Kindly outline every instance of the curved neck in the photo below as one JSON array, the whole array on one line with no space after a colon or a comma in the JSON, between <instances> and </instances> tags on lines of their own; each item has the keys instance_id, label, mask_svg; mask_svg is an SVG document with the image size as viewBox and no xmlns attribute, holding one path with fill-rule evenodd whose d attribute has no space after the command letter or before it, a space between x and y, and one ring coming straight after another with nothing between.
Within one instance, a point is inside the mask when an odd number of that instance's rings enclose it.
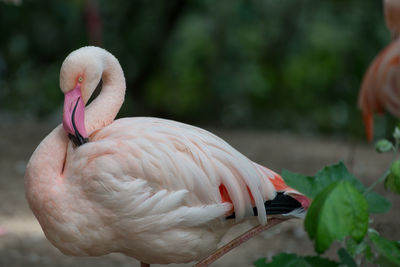
<instances>
[{"instance_id":1,"label":"curved neck","mask_svg":"<svg viewBox=\"0 0 400 267\"><path fill-rule=\"evenodd\" d=\"M59 125L42 141L33 153L27 165L25 176L25 190L28 201L32 209L40 208L43 199L47 197L46 189L53 186L61 181L65 160L67 154L68 138L61 124Z\"/></svg>"},{"instance_id":2,"label":"curved neck","mask_svg":"<svg viewBox=\"0 0 400 267\"><path fill-rule=\"evenodd\" d=\"M102 67L103 71L102 78L103 83L100 94L95 98L91 104L86 107L85 112L85 126L89 136L95 131L104 127L113 122L124 101L125 91L125 80L123 71L117 59L109 53L103 53L101 59Z\"/></svg>"}]
</instances>

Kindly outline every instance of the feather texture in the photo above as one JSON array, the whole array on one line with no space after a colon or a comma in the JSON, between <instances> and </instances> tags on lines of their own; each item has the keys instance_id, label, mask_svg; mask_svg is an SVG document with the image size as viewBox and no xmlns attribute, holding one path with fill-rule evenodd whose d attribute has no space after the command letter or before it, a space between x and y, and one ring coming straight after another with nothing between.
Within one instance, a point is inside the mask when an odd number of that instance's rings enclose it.
<instances>
[{"instance_id":1,"label":"feather texture","mask_svg":"<svg viewBox=\"0 0 400 267\"><path fill-rule=\"evenodd\" d=\"M32 155L26 170L26 195L31 208L38 219L47 238L66 255L93 256L116 252L120 252L147 263L173 263L190 262L200 258L215 250L224 233L234 224L253 215L253 207L257 208L259 223L266 224L267 218L264 202L275 198L277 191L297 195L301 194L287 186L279 175L268 169L251 161L220 138L203 129L170 120L142 117L113 120L123 101L125 86L122 70L115 58L103 49L92 47L86 47L73 52L64 62L61 72L60 85L68 100L62 122L76 121L85 125L85 130L77 134L88 133L89 142L79 146L73 146L61 124L45 138ZM71 103L86 103L100 79L104 80L102 92L80 115L71 114L69 108ZM235 212L235 221L225 219ZM69 127L69 134L80 130ZM70 90L75 90L73 94L69 94ZM221 195L221 187L225 193Z\"/></svg>"}]
</instances>

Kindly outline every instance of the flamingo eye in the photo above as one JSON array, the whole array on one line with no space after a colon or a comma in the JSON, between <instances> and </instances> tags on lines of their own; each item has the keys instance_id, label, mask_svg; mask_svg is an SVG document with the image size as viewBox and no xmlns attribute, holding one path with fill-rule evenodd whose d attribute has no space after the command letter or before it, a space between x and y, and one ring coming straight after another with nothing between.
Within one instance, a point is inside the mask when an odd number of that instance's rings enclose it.
<instances>
[{"instance_id":1,"label":"flamingo eye","mask_svg":"<svg viewBox=\"0 0 400 267\"><path fill-rule=\"evenodd\" d=\"M83 82L83 77L81 76L78 78L78 82L81 83Z\"/></svg>"}]
</instances>

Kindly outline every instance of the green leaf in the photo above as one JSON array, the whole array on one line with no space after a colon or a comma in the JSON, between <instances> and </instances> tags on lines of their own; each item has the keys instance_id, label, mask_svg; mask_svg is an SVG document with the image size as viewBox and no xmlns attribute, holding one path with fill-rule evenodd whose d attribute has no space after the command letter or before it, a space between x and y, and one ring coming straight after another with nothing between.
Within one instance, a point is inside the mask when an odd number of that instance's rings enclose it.
<instances>
[{"instance_id":1,"label":"green leaf","mask_svg":"<svg viewBox=\"0 0 400 267\"><path fill-rule=\"evenodd\" d=\"M393 149L393 143L385 139L381 139L375 144L375 148L378 153L383 153L391 150L392 149Z\"/></svg>"},{"instance_id":2,"label":"green leaf","mask_svg":"<svg viewBox=\"0 0 400 267\"><path fill-rule=\"evenodd\" d=\"M264 257L265 258L260 258L258 259L253 263L255 267L265 267L267 263L266 262L266 258Z\"/></svg>"},{"instance_id":3,"label":"green leaf","mask_svg":"<svg viewBox=\"0 0 400 267\"><path fill-rule=\"evenodd\" d=\"M375 247L375 248L379 254L378 262L382 262L382 266L400 266L400 242L396 241L389 240L379 235L379 233L372 229L369 229L368 234L368 235L370 239L373 243Z\"/></svg>"},{"instance_id":4,"label":"green leaf","mask_svg":"<svg viewBox=\"0 0 400 267\"><path fill-rule=\"evenodd\" d=\"M395 193L400 194L400 161L398 160L392 163L390 170L390 174L387 177L384 184L385 184L385 188L390 190Z\"/></svg>"},{"instance_id":5,"label":"green leaf","mask_svg":"<svg viewBox=\"0 0 400 267\"><path fill-rule=\"evenodd\" d=\"M341 261L341 266L353 267L357 267L357 265L354 260L352 256L349 254L345 248L340 248L337 252Z\"/></svg>"},{"instance_id":6,"label":"green leaf","mask_svg":"<svg viewBox=\"0 0 400 267\"><path fill-rule=\"evenodd\" d=\"M337 181L341 180L345 180L349 182L350 183L361 192L362 192L366 189L365 188L361 182L352 174L349 172L343 162L339 162L339 163L334 165L328 166L324 168L317 173L315 177L319 184L323 186L323 188L324 188L331 183Z\"/></svg>"},{"instance_id":7,"label":"green leaf","mask_svg":"<svg viewBox=\"0 0 400 267\"><path fill-rule=\"evenodd\" d=\"M265 258L260 259L255 262L255 267L284 267L282 266L289 267L310 267L314 266L317 267L321 266L328 267L334 267L339 266L339 263L332 261L328 259L317 256L308 256L302 257L295 254L282 253L277 255L273 256L272 261L268 263L265 263ZM256 264L261 264L257 266Z\"/></svg>"},{"instance_id":8,"label":"green leaf","mask_svg":"<svg viewBox=\"0 0 400 267\"><path fill-rule=\"evenodd\" d=\"M368 212L371 213L384 213L390 210L391 206L391 202L384 197L372 191L369 191L365 196L366 199L368 203Z\"/></svg>"},{"instance_id":9,"label":"green leaf","mask_svg":"<svg viewBox=\"0 0 400 267\"><path fill-rule=\"evenodd\" d=\"M364 196L350 183L342 180L334 183L325 188L313 201L308 211L305 221L305 228L308 233L311 240L315 240L315 249L318 253L322 253L327 250L333 241L337 240L341 240L346 236L350 235L355 241L360 242L366 234L368 223L368 205Z\"/></svg>"},{"instance_id":10,"label":"green leaf","mask_svg":"<svg viewBox=\"0 0 400 267\"><path fill-rule=\"evenodd\" d=\"M301 175L285 170L282 171L282 176L285 181L289 186L294 188L309 197L314 198L321 191L332 183L341 180L347 180L362 192L365 190L363 184L354 176L348 171L345 165L341 161L339 163L329 166L323 168L322 170L318 171L315 177Z\"/></svg>"},{"instance_id":11,"label":"green leaf","mask_svg":"<svg viewBox=\"0 0 400 267\"><path fill-rule=\"evenodd\" d=\"M360 193L364 193L366 189L362 183L352 174L347 169L345 165L341 162L325 167L316 173L315 177L298 174L285 170L282 171L282 176L285 181L290 187L294 188L309 197L314 198L323 190L328 186L336 181L345 180L352 184ZM392 204L385 198L373 192L366 193L366 197L368 204L368 209L370 213L383 213L388 211Z\"/></svg>"},{"instance_id":12,"label":"green leaf","mask_svg":"<svg viewBox=\"0 0 400 267\"><path fill-rule=\"evenodd\" d=\"M281 174L286 183L291 187L294 188L305 195L312 198L316 195L317 188L314 188L317 186L314 177L301 175L301 174L294 173L288 170L284 169L283 169Z\"/></svg>"}]
</instances>

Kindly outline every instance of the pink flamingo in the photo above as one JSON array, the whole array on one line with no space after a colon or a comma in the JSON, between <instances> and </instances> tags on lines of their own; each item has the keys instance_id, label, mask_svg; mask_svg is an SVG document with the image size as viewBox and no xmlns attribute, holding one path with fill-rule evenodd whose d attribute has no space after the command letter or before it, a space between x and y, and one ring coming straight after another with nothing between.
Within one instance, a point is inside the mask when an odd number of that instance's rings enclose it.
<instances>
[{"instance_id":1,"label":"pink flamingo","mask_svg":"<svg viewBox=\"0 0 400 267\"><path fill-rule=\"evenodd\" d=\"M60 71L60 88L65 95L63 119L63 124L55 128L39 145L29 161L26 172L26 197L48 240L64 254L80 256L94 256L120 252L139 260L144 264L159 263L163 264L191 262L200 259L214 251L223 234L233 225L245 219L254 220L256 214L260 224L265 227L268 215L302 216L310 201L298 192L288 187L278 174L249 160L221 139L205 130L178 122L163 119L142 117L114 120L124 100L125 81L122 69L115 57L103 49L95 47L85 47L72 52L65 60ZM101 79L104 83L100 95L85 108L87 102Z\"/></svg>"},{"instance_id":2,"label":"pink flamingo","mask_svg":"<svg viewBox=\"0 0 400 267\"><path fill-rule=\"evenodd\" d=\"M384 5L386 25L391 32L392 38L392 42L378 54L368 68L366 73L363 78L359 95L358 104L362 112L366 133L368 141L372 141L373 137L373 115L375 111L381 114L386 110L400 119L400 63L400 41L398 37L400 33L400 0L385 0Z\"/></svg>"},{"instance_id":3,"label":"pink flamingo","mask_svg":"<svg viewBox=\"0 0 400 267\"><path fill-rule=\"evenodd\" d=\"M373 115L375 111L381 114L385 111L388 111L395 116L400 118L400 72L400 39L397 39L386 47L383 51L378 54L369 67L363 79L359 95L358 104L362 112L368 141L372 141L373 137Z\"/></svg>"},{"instance_id":4,"label":"pink flamingo","mask_svg":"<svg viewBox=\"0 0 400 267\"><path fill-rule=\"evenodd\" d=\"M385 22L391 33L392 39L393 40L397 39L400 33L400 1L398 0L384 0L384 8Z\"/></svg>"}]
</instances>

